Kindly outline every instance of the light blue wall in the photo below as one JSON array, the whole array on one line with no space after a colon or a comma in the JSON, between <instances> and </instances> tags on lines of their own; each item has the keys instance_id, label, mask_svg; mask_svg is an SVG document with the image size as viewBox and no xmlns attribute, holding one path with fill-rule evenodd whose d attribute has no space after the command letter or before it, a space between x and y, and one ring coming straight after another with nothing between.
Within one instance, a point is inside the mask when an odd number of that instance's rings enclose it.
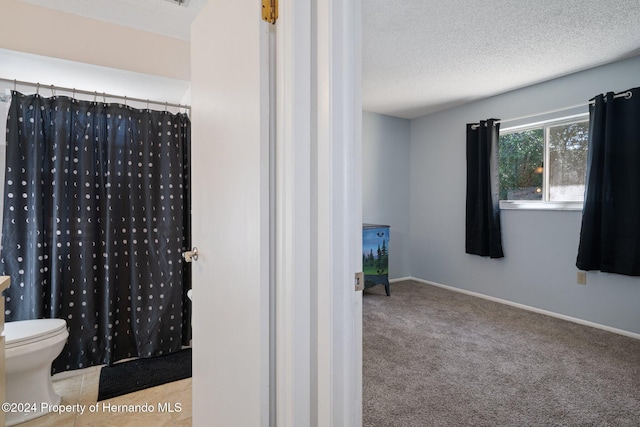
<instances>
[{"instance_id":1,"label":"light blue wall","mask_svg":"<svg viewBox=\"0 0 640 427\"><path fill-rule=\"evenodd\" d=\"M476 292L640 334L640 279L612 274L588 272L586 286L577 285L575 264L581 223L581 211L502 211L503 244L506 258L497 261L465 254L465 197L466 179L465 124L493 117L505 119L542 112L586 102L596 94L609 91L617 92L640 85L640 56L514 91L411 121L410 152L410 233L411 276Z\"/></svg>"},{"instance_id":2,"label":"light blue wall","mask_svg":"<svg viewBox=\"0 0 640 427\"><path fill-rule=\"evenodd\" d=\"M409 158L410 124L408 120L364 112L363 117L363 222L368 223L391 225L390 252L390 279L410 276L409 235Z\"/></svg>"}]
</instances>

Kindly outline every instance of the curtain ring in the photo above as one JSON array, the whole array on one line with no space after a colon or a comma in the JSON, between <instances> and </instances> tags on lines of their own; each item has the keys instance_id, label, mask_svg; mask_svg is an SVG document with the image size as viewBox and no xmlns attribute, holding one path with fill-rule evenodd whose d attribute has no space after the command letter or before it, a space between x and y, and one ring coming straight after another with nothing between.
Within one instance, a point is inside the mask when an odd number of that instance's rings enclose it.
<instances>
[{"instance_id":1,"label":"curtain ring","mask_svg":"<svg viewBox=\"0 0 640 427\"><path fill-rule=\"evenodd\" d=\"M18 80L14 79L14 91L17 91L17 81Z\"/></svg>"},{"instance_id":2,"label":"curtain ring","mask_svg":"<svg viewBox=\"0 0 640 427\"><path fill-rule=\"evenodd\" d=\"M54 86L53 84L49 87L51 88L52 96L55 97L56 95Z\"/></svg>"},{"instance_id":3,"label":"curtain ring","mask_svg":"<svg viewBox=\"0 0 640 427\"><path fill-rule=\"evenodd\" d=\"M76 90L77 89L73 88L72 93L72 98L75 99L76 95Z\"/></svg>"},{"instance_id":4,"label":"curtain ring","mask_svg":"<svg viewBox=\"0 0 640 427\"><path fill-rule=\"evenodd\" d=\"M94 103L98 102L97 101L97 91L94 91Z\"/></svg>"},{"instance_id":5,"label":"curtain ring","mask_svg":"<svg viewBox=\"0 0 640 427\"><path fill-rule=\"evenodd\" d=\"M127 96L124 96L124 105L127 106L128 106L127 103Z\"/></svg>"},{"instance_id":6,"label":"curtain ring","mask_svg":"<svg viewBox=\"0 0 640 427\"><path fill-rule=\"evenodd\" d=\"M36 87L36 94L39 95L40 84L41 83L37 82Z\"/></svg>"},{"instance_id":7,"label":"curtain ring","mask_svg":"<svg viewBox=\"0 0 640 427\"><path fill-rule=\"evenodd\" d=\"M102 93L103 97L103 103L106 103L106 93L104 92Z\"/></svg>"},{"instance_id":8,"label":"curtain ring","mask_svg":"<svg viewBox=\"0 0 640 427\"><path fill-rule=\"evenodd\" d=\"M627 91L627 93L625 95L625 99L631 99L633 94L631 91Z\"/></svg>"},{"instance_id":9,"label":"curtain ring","mask_svg":"<svg viewBox=\"0 0 640 427\"><path fill-rule=\"evenodd\" d=\"M169 111L168 110L168 102L165 102L165 112Z\"/></svg>"},{"instance_id":10,"label":"curtain ring","mask_svg":"<svg viewBox=\"0 0 640 427\"><path fill-rule=\"evenodd\" d=\"M150 102L148 98L147 100L147 110L151 109L150 108L150 104L149 106Z\"/></svg>"}]
</instances>

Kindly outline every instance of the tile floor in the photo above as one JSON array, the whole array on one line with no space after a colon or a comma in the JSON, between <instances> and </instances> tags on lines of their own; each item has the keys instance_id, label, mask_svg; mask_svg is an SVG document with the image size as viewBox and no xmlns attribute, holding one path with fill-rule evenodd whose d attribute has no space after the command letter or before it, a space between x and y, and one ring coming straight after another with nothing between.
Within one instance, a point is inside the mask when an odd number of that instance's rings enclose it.
<instances>
[{"instance_id":1,"label":"tile floor","mask_svg":"<svg viewBox=\"0 0 640 427\"><path fill-rule=\"evenodd\" d=\"M186 427L192 425L192 379L190 378L124 395L103 401L97 403L99 375L100 371L98 367L86 370L81 374L58 379L54 377L53 385L56 392L62 396L62 405L76 405L75 409L85 405L85 412L80 414L78 410L68 413L51 413L18 425L20 427L83 427L87 426L96 427L108 426L129 427L151 426L158 427ZM138 412L122 409L123 405L137 405ZM139 409L152 407L153 411L144 412ZM95 411L89 412L89 405L94 405ZM169 413L168 408L174 410Z\"/></svg>"}]
</instances>

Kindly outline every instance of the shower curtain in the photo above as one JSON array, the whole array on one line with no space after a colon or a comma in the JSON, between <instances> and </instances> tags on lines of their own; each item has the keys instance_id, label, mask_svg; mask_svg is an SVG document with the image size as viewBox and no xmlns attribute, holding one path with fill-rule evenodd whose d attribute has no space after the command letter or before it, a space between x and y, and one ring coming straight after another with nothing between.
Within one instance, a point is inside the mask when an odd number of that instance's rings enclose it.
<instances>
[{"instance_id":1,"label":"shower curtain","mask_svg":"<svg viewBox=\"0 0 640 427\"><path fill-rule=\"evenodd\" d=\"M147 357L178 351L190 338L190 307L186 293L190 287L190 265L184 262L181 255L190 246L190 123L186 114L134 109L125 105L82 101L62 96L47 98L13 91L7 123L7 148L0 270L11 277L11 286L6 293L6 321L41 318L61 318L66 320L70 335L66 346L53 365L53 372L76 369L138 356Z\"/></svg>"}]
</instances>

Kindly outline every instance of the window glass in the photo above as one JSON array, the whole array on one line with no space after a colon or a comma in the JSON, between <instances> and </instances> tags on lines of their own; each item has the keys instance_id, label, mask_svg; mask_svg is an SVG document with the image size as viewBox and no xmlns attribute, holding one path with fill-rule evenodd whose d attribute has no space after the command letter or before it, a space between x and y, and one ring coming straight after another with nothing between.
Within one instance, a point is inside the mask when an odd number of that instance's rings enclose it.
<instances>
[{"instance_id":1,"label":"window glass","mask_svg":"<svg viewBox=\"0 0 640 427\"><path fill-rule=\"evenodd\" d=\"M542 128L500 135L499 142L499 170L500 200L543 200L543 171L544 147L544 133Z\"/></svg>"},{"instance_id":2,"label":"window glass","mask_svg":"<svg viewBox=\"0 0 640 427\"><path fill-rule=\"evenodd\" d=\"M588 122L573 123L548 127L549 173L549 188L548 201L582 201L584 197L587 158L588 138Z\"/></svg>"},{"instance_id":3,"label":"window glass","mask_svg":"<svg viewBox=\"0 0 640 427\"><path fill-rule=\"evenodd\" d=\"M539 126L505 132L501 133L499 140L499 174L500 200L510 201L581 202L584 198L588 143L588 119L575 119L571 121L560 119Z\"/></svg>"}]
</instances>

